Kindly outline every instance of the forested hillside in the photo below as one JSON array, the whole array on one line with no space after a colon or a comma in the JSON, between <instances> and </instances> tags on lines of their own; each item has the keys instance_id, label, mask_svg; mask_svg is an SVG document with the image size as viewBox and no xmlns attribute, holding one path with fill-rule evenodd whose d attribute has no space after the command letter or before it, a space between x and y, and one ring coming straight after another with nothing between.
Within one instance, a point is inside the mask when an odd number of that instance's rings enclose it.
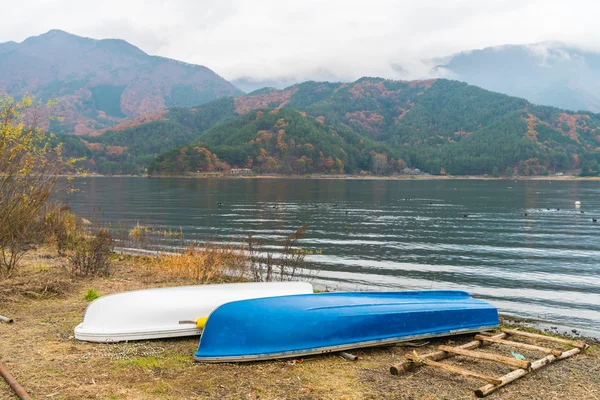
<instances>
[{"instance_id":1,"label":"forested hillside","mask_svg":"<svg viewBox=\"0 0 600 400\"><path fill-rule=\"evenodd\" d=\"M148 167L152 174L177 174L200 171L225 170L231 167L249 167L260 173L357 173L390 174L401 172L407 166L435 174L453 174L536 175L561 171L582 169L584 174L597 174L600 151L600 115L589 113L574 113L550 107L536 106L522 99L491 92L456 81L434 80L405 82L371 78L364 78L352 83L306 82L283 90L265 89L234 99L224 99L192 109L171 110L157 120L119 131L86 138L88 148L99 142L106 150L102 156L116 168L120 165L130 165L138 171ZM126 146L119 161L108 153L108 146ZM168 146L175 146L151 162L156 153ZM93 158L97 162L102 158L97 154Z\"/></svg>"},{"instance_id":2,"label":"forested hillside","mask_svg":"<svg viewBox=\"0 0 600 400\"><path fill-rule=\"evenodd\" d=\"M178 174L201 171L226 170L234 166L254 169L258 173L304 174L313 172L330 173L343 173L370 168L370 163L375 162L378 155L383 162L381 173L390 168L390 172L396 172L405 167L403 163L391 165L396 161L384 159L385 148L369 139L364 138L344 126L335 126L317 120L291 108L252 111L228 123L217 126L201 135L201 142L170 151L157 158L150 168L150 173L173 173Z\"/></svg>"},{"instance_id":3,"label":"forested hillside","mask_svg":"<svg viewBox=\"0 0 600 400\"><path fill-rule=\"evenodd\" d=\"M199 133L204 131L220 122L231 119L235 116L232 98L222 98L196 108L177 108L140 118L118 125L113 130L106 130L90 135L79 136L69 135L58 135L58 140L63 141L67 152L75 156L86 158L85 166L88 170L104 174L141 174L147 172L147 168L156 156L171 148L183 146L197 138Z\"/></svg>"}]
</instances>

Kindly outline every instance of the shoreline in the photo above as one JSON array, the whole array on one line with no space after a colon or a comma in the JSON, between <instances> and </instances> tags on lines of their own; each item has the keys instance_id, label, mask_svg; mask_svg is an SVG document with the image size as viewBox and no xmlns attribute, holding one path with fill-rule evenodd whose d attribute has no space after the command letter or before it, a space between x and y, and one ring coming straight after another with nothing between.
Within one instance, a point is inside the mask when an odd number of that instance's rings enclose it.
<instances>
[{"instance_id":1,"label":"shoreline","mask_svg":"<svg viewBox=\"0 0 600 400\"><path fill-rule=\"evenodd\" d=\"M399 392L414 400L428 400L436 398L469 399L481 382L432 369L396 376L390 374L389 367L403 361L409 353L425 354L435 351L439 345L461 345L474 339L472 334L430 339L417 348L406 345L358 349L351 351L359 360L352 363L333 353L301 358L249 363L195 364L192 354L198 348L198 336L111 344L81 342L73 338L73 328L81 321L90 300L85 298L91 288L101 295L133 290L178 285L195 284L192 280L169 277L153 273L141 264L142 258L113 254L112 275L72 280L53 248L43 247L26 253L19 275L1 280L4 290L0 290L4 313L15 319L13 324L0 326L0 353L2 360L24 388L35 398L50 397L57 399L90 398L123 399L235 398L270 399L292 398L337 400L382 399L396 399ZM545 398L585 398L598 381L596 369L600 360L599 343L578 335L577 340L585 340L591 347L581 354L552 365L501 389L497 396L518 400L526 400L541 395ZM542 334L540 329L529 327L527 321L502 315L501 326ZM511 371L503 365L480 363L477 369L491 376L501 376ZM12 398L12 393L0 378L0 398ZM543 354L517 350L528 359L539 359ZM444 362L461 367L461 359Z\"/></svg>"},{"instance_id":2,"label":"shoreline","mask_svg":"<svg viewBox=\"0 0 600 400\"><path fill-rule=\"evenodd\" d=\"M85 178L95 177L104 178L136 178L159 179L177 178L178 179L208 179L212 178L217 179L298 179L339 180L428 180L471 180L494 181L600 181L600 176L588 177L582 177L574 175L550 176L525 176L503 177L493 177L482 175L462 175L458 176L442 175L398 175L394 176L352 175L334 175L322 174L300 175L269 174L239 175L232 175L224 173L218 174L195 174L173 175L157 175L153 176L141 175L114 175L86 174Z\"/></svg>"}]
</instances>

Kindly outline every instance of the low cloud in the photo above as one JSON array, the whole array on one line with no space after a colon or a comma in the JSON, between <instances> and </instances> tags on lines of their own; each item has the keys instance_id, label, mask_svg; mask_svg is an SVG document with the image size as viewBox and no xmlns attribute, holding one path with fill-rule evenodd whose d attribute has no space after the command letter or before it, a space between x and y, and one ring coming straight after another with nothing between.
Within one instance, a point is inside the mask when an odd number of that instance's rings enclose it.
<instances>
[{"instance_id":1,"label":"low cloud","mask_svg":"<svg viewBox=\"0 0 600 400\"><path fill-rule=\"evenodd\" d=\"M102 2L84 2L76 0L23 0L13 7L4 7L0 16L0 41L20 40L53 29L61 29L79 35L98 38L123 38L149 53L207 66L229 80L288 82L307 80L353 80L363 76L379 76L397 79L410 79L430 76L435 63L433 59L464 50L511 43L515 44L558 41L592 50L600 49L600 32L596 20L600 10L600 2L585 0L562 1L556 0L435 0L408 1L388 0L353 1L281 0L170 0L106 0ZM544 48L535 48L543 56Z\"/></svg>"}]
</instances>

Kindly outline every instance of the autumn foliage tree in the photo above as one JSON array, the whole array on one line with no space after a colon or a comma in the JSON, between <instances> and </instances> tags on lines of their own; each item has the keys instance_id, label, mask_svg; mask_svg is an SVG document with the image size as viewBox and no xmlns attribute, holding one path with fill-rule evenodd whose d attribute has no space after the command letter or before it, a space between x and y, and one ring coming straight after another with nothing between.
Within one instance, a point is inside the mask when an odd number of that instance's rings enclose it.
<instances>
[{"instance_id":1,"label":"autumn foliage tree","mask_svg":"<svg viewBox=\"0 0 600 400\"><path fill-rule=\"evenodd\" d=\"M371 151L371 170L374 174L378 175L382 175L386 173L388 168L388 159L386 153L380 154L374 151Z\"/></svg>"},{"instance_id":2,"label":"autumn foliage tree","mask_svg":"<svg viewBox=\"0 0 600 400\"><path fill-rule=\"evenodd\" d=\"M19 260L40 232L42 209L51 195L58 190L59 175L68 171L78 161L73 159L67 160L63 158L61 145L52 145L53 137L45 134L39 127L47 107L34 103L31 98L25 97L19 102L8 96L0 96L0 275L8 275L14 272Z\"/></svg>"}]
</instances>

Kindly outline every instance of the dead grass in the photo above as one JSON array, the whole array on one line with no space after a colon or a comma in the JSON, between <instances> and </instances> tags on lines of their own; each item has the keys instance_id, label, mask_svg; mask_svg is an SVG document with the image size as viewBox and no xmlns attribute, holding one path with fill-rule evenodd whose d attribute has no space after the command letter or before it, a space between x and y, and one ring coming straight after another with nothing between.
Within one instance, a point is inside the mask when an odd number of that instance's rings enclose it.
<instances>
[{"instance_id":1,"label":"dead grass","mask_svg":"<svg viewBox=\"0 0 600 400\"><path fill-rule=\"evenodd\" d=\"M20 271L9 279L2 279L0 276L0 310L3 303L13 300L15 301L26 298L39 299L52 297L63 294L69 290L73 282L66 271L61 268L58 258L54 255L52 250L44 252L42 251L29 252L25 254L22 261L26 269L25 271Z\"/></svg>"},{"instance_id":2,"label":"dead grass","mask_svg":"<svg viewBox=\"0 0 600 400\"><path fill-rule=\"evenodd\" d=\"M143 267L146 262L134 257L121 257L114 261L113 275L108 278L93 278L71 281L67 278L51 293L38 296L20 295L14 290L0 301L0 314L16 318L13 325L0 324L0 359L34 398L43 399L340 399L409 399L414 400L453 399L473 399L472 390L481 386L481 382L426 367L408 375L392 376L389 372L389 365L405 360L403 355L416 349L410 347L375 348L352 351L361 358L353 363L333 354L302 359L236 364L199 364L193 362L192 355L198 344L198 337L115 344L95 344L76 341L73 337L73 328L80 322L88 302L82 298L91 287L102 295L141 288L194 283L195 276L170 278ZM548 366L488 397L495 400L505 399L600 399L600 349L593 345L586 353ZM43 277L63 279L56 260L41 257L48 251L27 255L27 266L21 270L22 277L0 281L0 288L6 288L17 282L34 293L43 293ZM495 376L509 372L507 368L490 363L468 361L462 357L456 357L446 362ZM415 350L420 354L432 351L439 344L459 345L472 339L472 335L439 339ZM0 379L0 399L15 399L6 384ZM510 350L494 345L483 349L510 356ZM518 351L529 358L542 358L540 354Z\"/></svg>"},{"instance_id":3,"label":"dead grass","mask_svg":"<svg viewBox=\"0 0 600 400\"><path fill-rule=\"evenodd\" d=\"M242 245L206 243L203 245L189 244L182 254L160 254L155 257L145 257L142 265L150 274L161 275L167 278L178 279L190 279L197 283L219 282L242 279L248 274L247 257L244 253L244 249Z\"/></svg>"}]
</instances>

